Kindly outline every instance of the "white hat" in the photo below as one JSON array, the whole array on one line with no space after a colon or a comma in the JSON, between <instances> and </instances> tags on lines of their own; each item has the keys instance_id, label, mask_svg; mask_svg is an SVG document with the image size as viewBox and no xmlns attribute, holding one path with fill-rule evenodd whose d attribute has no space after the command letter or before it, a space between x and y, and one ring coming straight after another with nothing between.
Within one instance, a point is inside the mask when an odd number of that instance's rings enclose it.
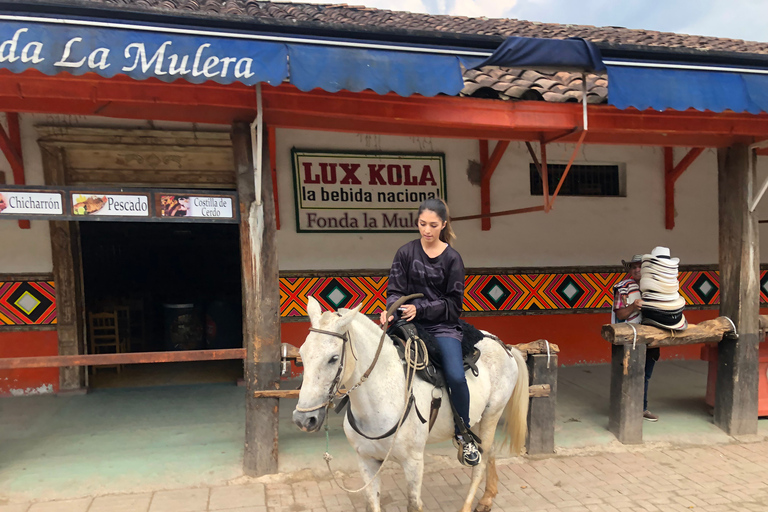
<instances>
[{"instance_id":1,"label":"white hat","mask_svg":"<svg viewBox=\"0 0 768 512\"><path fill-rule=\"evenodd\" d=\"M685 304L685 299L677 294L677 298L672 300L650 300L643 297L643 308L652 308L665 311L676 311L684 308Z\"/></svg>"},{"instance_id":2,"label":"white hat","mask_svg":"<svg viewBox=\"0 0 768 512\"><path fill-rule=\"evenodd\" d=\"M679 263L679 258L671 258L671 254L669 248L658 246L651 251L651 254L643 255L643 261L652 261L660 264L666 266L677 266Z\"/></svg>"},{"instance_id":3,"label":"white hat","mask_svg":"<svg viewBox=\"0 0 768 512\"><path fill-rule=\"evenodd\" d=\"M657 264L655 260L649 260L643 262L641 267L643 275L651 273L663 276L668 276L676 278L678 273L678 270L676 266L666 266L659 264Z\"/></svg>"},{"instance_id":4,"label":"white hat","mask_svg":"<svg viewBox=\"0 0 768 512\"><path fill-rule=\"evenodd\" d=\"M657 301L661 302L668 301L677 301L681 296L677 291L672 293L664 293L652 291L647 291L642 293L642 301Z\"/></svg>"},{"instance_id":5,"label":"white hat","mask_svg":"<svg viewBox=\"0 0 768 512\"><path fill-rule=\"evenodd\" d=\"M639 285L641 292L656 292L666 294L676 293L679 289L679 284L676 279L672 282L659 280L649 276L643 276L640 281Z\"/></svg>"}]
</instances>

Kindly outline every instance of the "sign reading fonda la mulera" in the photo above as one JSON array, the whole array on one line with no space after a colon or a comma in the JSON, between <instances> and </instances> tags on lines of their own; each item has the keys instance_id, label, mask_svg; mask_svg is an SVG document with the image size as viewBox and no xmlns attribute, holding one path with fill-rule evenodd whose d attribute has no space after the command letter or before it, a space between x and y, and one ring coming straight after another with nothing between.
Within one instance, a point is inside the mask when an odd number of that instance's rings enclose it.
<instances>
[{"instance_id":1,"label":"sign reading fonda la mulera","mask_svg":"<svg viewBox=\"0 0 768 512\"><path fill-rule=\"evenodd\" d=\"M297 232L351 232L376 231L383 232L412 231L417 229L417 208L425 199L437 197L445 198L445 158L443 154L401 154L307 151L293 149L293 171L296 202Z\"/></svg>"}]
</instances>

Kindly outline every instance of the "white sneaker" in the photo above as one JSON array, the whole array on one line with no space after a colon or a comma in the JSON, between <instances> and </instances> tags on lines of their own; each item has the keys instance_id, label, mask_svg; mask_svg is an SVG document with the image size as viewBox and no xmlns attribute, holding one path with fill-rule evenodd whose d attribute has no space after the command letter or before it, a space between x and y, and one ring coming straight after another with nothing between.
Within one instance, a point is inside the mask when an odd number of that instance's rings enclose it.
<instances>
[{"instance_id":1,"label":"white sneaker","mask_svg":"<svg viewBox=\"0 0 768 512\"><path fill-rule=\"evenodd\" d=\"M465 440L462 438L455 439L454 443L459 448L457 456L459 462L466 466L477 466L481 461L481 454L474 442Z\"/></svg>"}]
</instances>

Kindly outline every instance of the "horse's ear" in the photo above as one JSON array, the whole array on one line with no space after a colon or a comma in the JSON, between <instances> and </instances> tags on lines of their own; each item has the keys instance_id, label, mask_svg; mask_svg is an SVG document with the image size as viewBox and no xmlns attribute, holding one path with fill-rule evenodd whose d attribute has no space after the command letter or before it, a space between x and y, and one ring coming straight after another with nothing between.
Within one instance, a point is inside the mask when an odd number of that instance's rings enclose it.
<instances>
[{"instance_id":1,"label":"horse's ear","mask_svg":"<svg viewBox=\"0 0 768 512\"><path fill-rule=\"evenodd\" d=\"M338 321L335 325L336 329L341 329L350 323L353 318L357 315L362 307L362 303L355 308L347 311L343 313Z\"/></svg>"},{"instance_id":2,"label":"horse's ear","mask_svg":"<svg viewBox=\"0 0 768 512\"><path fill-rule=\"evenodd\" d=\"M308 296L307 310L312 327L316 328L318 327L320 318L322 314L322 310L319 302L312 296Z\"/></svg>"}]
</instances>

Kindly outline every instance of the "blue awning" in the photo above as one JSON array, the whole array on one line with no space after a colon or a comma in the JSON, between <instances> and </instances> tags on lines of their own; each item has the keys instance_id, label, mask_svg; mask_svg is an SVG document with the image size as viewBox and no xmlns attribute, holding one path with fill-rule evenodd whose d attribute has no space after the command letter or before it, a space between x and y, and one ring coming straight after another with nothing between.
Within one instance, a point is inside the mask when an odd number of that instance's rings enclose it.
<instances>
[{"instance_id":1,"label":"blue awning","mask_svg":"<svg viewBox=\"0 0 768 512\"><path fill-rule=\"evenodd\" d=\"M122 74L141 81L151 77L167 82L183 79L196 84L212 81L224 84L238 82L248 85L264 82L277 86L287 79L303 91L320 88L333 93L343 89L355 92L370 89L380 94L394 92L405 97L414 94L429 96L440 94L458 95L463 86L462 73L458 58L452 50L404 47L400 50L380 49L370 43L344 42L345 46L335 46L333 41L321 40L305 45L299 37L274 36L150 25L124 25L96 20L51 20L39 18L20 21L16 18L0 21L0 66L17 74L32 68L51 76L64 71L76 75L92 72L107 78Z\"/></svg>"},{"instance_id":2,"label":"blue awning","mask_svg":"<svg viewBox=\"0 0 768 512\"><path fill-rule=\"evenodd\" d=\"M768 111L768 75L738 72L684 69L658 68L608 64L607 68L608 72L608 102L620 109L633 107L640 110L651 109L662 111L668 109L683 111L691 108L702 111L722 112L728 110L739 113L744 112L755 114Z\"/></svg>"},{"instance_id":3,"label":"blue awning","mask_svg":"<svg viewBox=\"0 0 768 512\"><path fill-rule=\"evenodd\" d=\"M508 37L491 56L473 67L496 66L537 69L552 68L565 70L572 69L587 71L601 71L605 69L599 50L594 44L581 38L551 39L514 37Z\"/></svg>"},{"instance_id":4,"label":"blue awning","mask_svg":"<svg viewBox=\"0 0 768 512\"><path fill-rule=\"evenodd\" d=\"M31 68L48 75L54 75L65 71L77 76L90 72L109 78L121 73L138 80L153 77L168 83L181 78L198 85L209 80L224 84L240 82L250 86L263 81L277 86L287 78L287 50L284 44L264 41L253 41L136 30L62 24L7 21L0 23L0 66L17 74Z\"/></svg>"},{"instance_id":5,"label":"blue awning","mask_svg":"<svg viewBox=\"0 0 768 512\"><path fill-rule=\"evenodd\" d=\"M290 44L289 48L290 82L302 91L308 91L318 87L330 92L345 90L356 92L369 89L381 94L394 92L401 96L420 94L424 96L434 96L438 94L458 95L464 85L458 57L451 55L432 55L392 51Z\"/></svg>"}]
</instances>

